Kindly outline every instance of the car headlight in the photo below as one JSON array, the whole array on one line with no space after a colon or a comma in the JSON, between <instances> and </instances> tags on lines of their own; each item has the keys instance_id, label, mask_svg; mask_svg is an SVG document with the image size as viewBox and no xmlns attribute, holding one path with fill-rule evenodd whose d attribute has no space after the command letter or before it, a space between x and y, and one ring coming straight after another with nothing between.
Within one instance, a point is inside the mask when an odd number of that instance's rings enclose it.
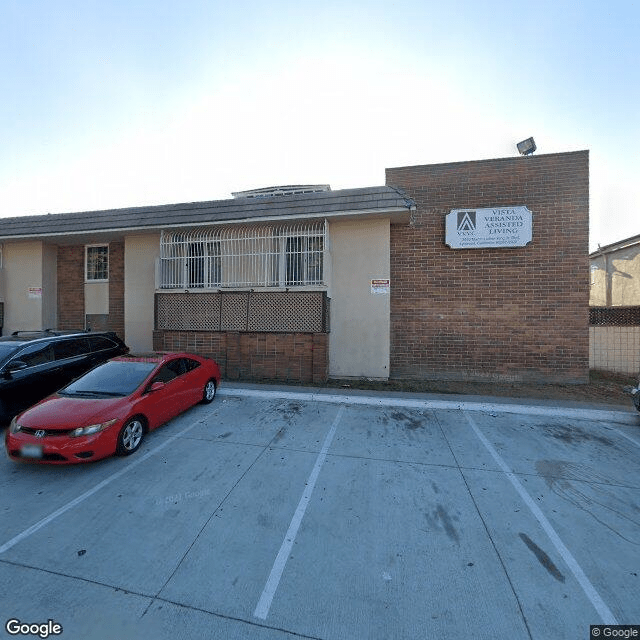
<instances>
[{"instance_id":1,"label":"car headlight","mask_svg":"<svg viewBox=\"0 0 640 640\"><path fill-rule=\"evenodd\" d=\"M117 422L117 418L116 418L109 421L84 427L77 428L70 432L69 435L71 437L75 437L91 435L102 431L110 427Z\"/></svg>"},{"instance_id":2,"label":"car headlight","mask_svg":"<svg viewBox=\"0 0 640 640\"><path fill-rule=\"evenodd\" d=\"M18 418L14 417L11 422L9 427L10 433L14 434L20 432L21 430L21 426L17 423L17 419Z\"/></svg>"}]
</instances>

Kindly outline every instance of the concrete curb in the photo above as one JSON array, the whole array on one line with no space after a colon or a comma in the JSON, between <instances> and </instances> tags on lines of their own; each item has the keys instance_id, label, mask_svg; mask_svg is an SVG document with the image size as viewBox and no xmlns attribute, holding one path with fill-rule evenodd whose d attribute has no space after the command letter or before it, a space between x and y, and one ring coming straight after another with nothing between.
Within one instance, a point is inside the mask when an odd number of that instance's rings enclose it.
<instances>
[{"instance_id":1,"label":"concrete curb","mask_svg":"<svg viewBox=\"0 0 640 640\"><path fill-rule=\"evenodd\" d=\"M301 391L291 391L280 389L267 390L226 385L217 392L220 396L239 397L249 397L267 399L279 399L321 402L337 404L378 406L383 407L400 407L418 409L460 410L490 413L507 413L524 415L597 421L640 426L640 414L632 411L624 411L522 404L511 402L479 402L463 400L452 400L430 399L383 396L353 395L349 393L336 393Z\"/></svg>"}]
</instances>

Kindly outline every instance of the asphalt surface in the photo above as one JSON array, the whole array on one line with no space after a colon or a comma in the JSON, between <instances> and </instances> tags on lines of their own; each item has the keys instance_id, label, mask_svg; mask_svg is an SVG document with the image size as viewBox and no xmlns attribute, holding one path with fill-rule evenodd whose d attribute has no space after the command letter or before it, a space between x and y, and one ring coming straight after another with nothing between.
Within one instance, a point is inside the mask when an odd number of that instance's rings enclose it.
<instances>
[{"instance_id":1,"label":"asphalt surface","mask_svg":"<svg viewBox=\"0 0 640 640\"><path fill-rule=\"evenodd\" d=\"M18 464L4 457L0 462L0 620L4 637L57 637L68 639L258 638L387 639L421 638L588 639L590 624L640 624L640 414L629 409L487 398L466 398L226 384L212 406L198 406L149 435L136 455L69 468ZM9 633L22 625L26 635Z\"/></svg>"}]
</instances>

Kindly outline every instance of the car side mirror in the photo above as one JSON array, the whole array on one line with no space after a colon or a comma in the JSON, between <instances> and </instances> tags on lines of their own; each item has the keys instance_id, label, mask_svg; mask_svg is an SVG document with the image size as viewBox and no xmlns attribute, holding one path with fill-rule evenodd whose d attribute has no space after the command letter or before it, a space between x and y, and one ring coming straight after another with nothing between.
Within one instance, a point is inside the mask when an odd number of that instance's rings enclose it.
<instances>
[{"instance_id":1,"label":"car side mirror","mask_svg":"<svg viewBox=\"0 0 640 640\"><path fill-rule=\"evenodd\" d=\"M160 381L159 381L152 383L149 389L149 392L156 392L161 390L165 387L165 383Z\"/></svg>"}]
</instances>

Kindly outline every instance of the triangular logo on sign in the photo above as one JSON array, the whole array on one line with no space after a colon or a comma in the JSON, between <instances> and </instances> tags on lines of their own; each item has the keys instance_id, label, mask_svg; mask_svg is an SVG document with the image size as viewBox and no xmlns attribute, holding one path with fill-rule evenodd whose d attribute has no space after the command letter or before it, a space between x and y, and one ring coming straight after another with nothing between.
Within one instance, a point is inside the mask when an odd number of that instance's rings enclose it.
<instances>
[{"instance_id":1,"label":"triangular logo on sign","mask_svg":"<svg viewBox=\"0 0 640 640\"><path fill-rule=\"evenodd\" d=\"M476 211L464 211L462 212L458 212L457 217L458 221L457 230L460 231L475 231L476 227Z\"/></svg>"}]
</instances>

